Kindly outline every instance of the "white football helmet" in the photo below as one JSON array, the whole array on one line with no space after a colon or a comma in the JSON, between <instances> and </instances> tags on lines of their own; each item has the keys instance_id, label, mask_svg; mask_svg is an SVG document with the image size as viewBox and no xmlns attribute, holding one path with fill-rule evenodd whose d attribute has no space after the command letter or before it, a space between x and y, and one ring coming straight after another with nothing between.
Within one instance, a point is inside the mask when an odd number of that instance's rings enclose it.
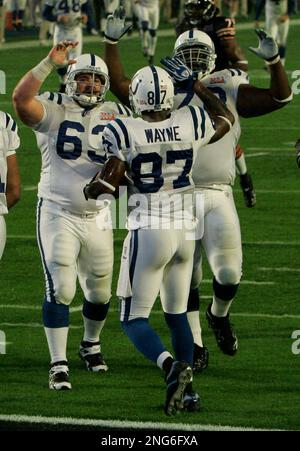
<instances>
[{"instance_id":1,"label":"white football helmet","mask_svg":"<svg viewBox=\"0 0 300 451\"><path fill-rule=\"evenodd\" d=\"M172 109L174 100L174 87L172 79L164 69L156 66L146 66L138 71L133 77L129 89L129 96L132 108L136 114L140 114L146 111L159 111Z\"/></svg>"},{"instance_id":2,"label":"white football helmet","mask_svg":"<svg viewBox=\"0 0 300 451\"><path fill-rule=\"evenodd\" d=\"M215 62L216 56L214 44L209 35L199 30L193 29L195 30L190 30L183 33L177 38L174 48L174 56L179 58L194 72L198 74L198 79L201 79L213 71L215 67Z\"/></svg>"},{"instance_id":3,"label":"white football helmet","mask_svg":"<svg viewBox=\"0 0 300 451\"><path fill-rule=\"evenodd\" d=\"M110 85L109 82L108 69L106 63L98 56L91 54L83 54L76 58L76 63L69 66L66 81L66 94L68 95L78 102L81 106L86 107L94 106L103 102ZM75 79L77 75L84 73L93 74L93 79L91 93L80 93L77 88L77 83ZM94 94L94 79L95 75L99 75L102 83L102 87L99 94Z\"/></svg>"}]
</instances>

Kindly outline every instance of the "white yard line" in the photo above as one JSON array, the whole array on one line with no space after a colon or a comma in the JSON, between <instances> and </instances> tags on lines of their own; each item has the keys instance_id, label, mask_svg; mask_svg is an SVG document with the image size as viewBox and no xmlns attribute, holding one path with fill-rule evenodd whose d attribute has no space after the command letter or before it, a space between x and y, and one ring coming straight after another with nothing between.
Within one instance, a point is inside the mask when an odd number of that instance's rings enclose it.
<instances>
[{"instance_id":1,"label":"white yard line","mask_svg":"<svg viewBox=\"0 0 300 451\"><path fill-rule=\"evenodd\" d=\"M289 319L300 319L300 315L292 314L281 314L283 315L264 313L253 313L249 312L241 313L232 313L231 311L230 315L231 317L252 318L261 318L261 319L265 318L282 320ZM23 327L36 328L40 328L44 327L42 323L35 322L23 323L0 322L0 327ZM162 310L153 310L150 315L162 315ZM119 311L118 309L114 309L110 309L110 313L118 313ZM70 328L79 329L83 327L78 325L73 327L71 324ZM82 307L75 307L73 312L77 311L81 311ZM211 299L211 295L207 298Z\"/></svg>"},{"instance_id":2,"label":"white yard line","mask_svg":"<svg viewBox=\"0 0 300 451\"><path fill-rule=\"evenodd\" d=\"M245 245L249 245L266 246L270 245L289 246L300 246L300 241L250 241L246 241L241 244ZM8 240L9 239L36 239L36 235L7 235ZM115 239L115 243L117 241L123 241L120 239ZM277 193L277 191L264 191L267 192L272 192ZM296 194L299 191L295 191ZM285 193L285 191L282 192Z\"/></svg>"},{"instance_id":3,"label":"white yard line","mask_svg":"<svg viewBox=\"0 0 300 451\"><path fill-rule=\"evenodd\" d=\"M83 418L59 417L30 416L24 415L0 415L0 421L33 423L38 424L40 423L54 425L62 424L63 425L92 426L105 428L126 429L154 429L152 430L161 429L166 430L195 431L262 431L265 429L260 429L244 427L222 425L188 424L180 423L146 422L111 420L87 419ZM99 444L102 438L99 435ZM275 431L279 429L271 429Z\"/></svg>"},{"instance_id":4,"label":"white yard line","mask_svg":"<svg viewBox=\"0 0 300 451\"><path fill-rule=\"evenodd\" d=\"M261 271L279 272L300 272L300 269L298 268L280 267L259 267L258 270Z\"/></svg>"},{"instance_id":5,"label":"white yard line","mask_svg":"<svg viewBox=\"0 0 300 451\"><path fill-rule=\"evenodd\" d=\"M277 282L267 281L258 281L246 280L242 280L241 279L240 284L251 285L275 285L276 283ZM208 279L203 279L201 283L207 284L211 284L212 282L212 280Z\"/></svg>"},{"instance_id":6,"label":"white yard line","mask_svg":"<svg viewBox=\"0 0 300 451\"><path fill-rule=\"evenodd\" d=\"M251 151L271 151L269 152L284 151L291 152L292 150L291 148L277 147L246 147L246 155L248 150ZM300 131L300 126L299 128L299 133ZM293 151L292 154L294 155Z\"/></svg>"},{"instance_id":7,"label":"white yard line","mask_svg":"<svg viewBox=\"0 0 300 451\"><path fill-rule=\"evenodd\" d=\"M25 191L33 191L37 190L38 186L37 188L37 185L27 185L29 186L24 186L21 188Z\"/></svg>"},{"instance_id":8,"label":"white yard line","mask_svg":"<svg viewBox=\"0 0 300 451\"><path fill-rule=\"evenodd\" d=\"M271 154L268 152L257 152L259 153L255 153L249 154L250 153L245 153L245 157L247 158L258 157L269 155Z\"/></svg>"}]
</instances>

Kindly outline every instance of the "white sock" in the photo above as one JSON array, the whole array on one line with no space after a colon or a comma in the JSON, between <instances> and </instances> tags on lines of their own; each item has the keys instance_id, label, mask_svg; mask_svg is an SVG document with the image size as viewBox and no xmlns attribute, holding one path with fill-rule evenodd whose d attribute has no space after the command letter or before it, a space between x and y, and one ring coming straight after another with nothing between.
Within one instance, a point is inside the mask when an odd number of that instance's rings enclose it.
<instances>
[{"instance_id":1,"label":"white sock","mask_svg":"<svg viewBox=\"0 0 300 451\"><path fill-rule=\"evenodd\" d=\"M199 311L190 311L192 312L187 312L187 316L188 320L192 333L194 341L198 346L203 347L201 332L201 328L200 321Z\"/></svg>"},{"instance_id":2,"label":"white sock","mask_svg":"<svg viewBox=\"0 0 300 451\"><path fill-rule=\"evenodd\" d=\"M163 369L163 364L166 359L170 357L173 359L173 356L167 351L165 351L161 353L157 359L157 366L161 369Z\"/></svg>"},{"instance_id":3,"label":"white sock","mask_svg":"<svg viewBox=\"0 0 300 451\"><path fill-rule=\"evenodd\" d=\"M60 361L66 361L67 359L66 355L67 341L69 327L55 328L48 328L46 327L44 328L48 344L48 346L51 358L51 364Z\"/></svg>"},{"instance_id":4,"label":"white sock","mask_svg":"<svg viewBox=\"0 0 300 451\"><path fill-rule=\"evenodd\" d=\"M236 165L238 169L240 175L243 175L247 173L247 168L245 158L244 152L242 152L241 156L235 160Z\"/></svg>"},{"instance_id":5,"label":"white sock","mask_svg":"<svg viewBox=\"0 0 300 451\"><path fill-rule=\"evenodd\" d=\"M229 301L225 301L218 298L214 295L213 297L213 301L211 309L211 312L214 316L219 317L225 317L227 314L230 308L233 299Z\"/></svg>"},{"instance_id":6,"label":"white sock","mask_svg":"<svg viewBox=\"0 0 300 451\"><path fill-rule=\"evenodd\" d=\"M106 319L99 321L89 319L82 315L84 323L84 333L83 340L89 342L94 343L99 341L100 334L104 326Z\"/></svg>"}]
</instances>

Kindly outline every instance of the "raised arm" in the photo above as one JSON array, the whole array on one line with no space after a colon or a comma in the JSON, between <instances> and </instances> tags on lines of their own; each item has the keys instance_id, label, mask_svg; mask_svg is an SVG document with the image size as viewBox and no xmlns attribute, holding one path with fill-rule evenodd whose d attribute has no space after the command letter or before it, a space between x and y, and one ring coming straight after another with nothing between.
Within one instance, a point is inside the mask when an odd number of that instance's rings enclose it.
<instances>
[{"instance_id":1,"label":"raised arm","mask_svg":"<svg viewBox=\"0 0 300 451\"><path fill-rule=\"evenodd\" d=\"M74 64L75 60L67 60L68 51L78 44L71 41L63 41L55 46L50 52L47 57L31 70L25 74L21 80L18 83L13 92L13 104L16 112L21 120L30 127L33 127L39 123L43 117L44 111L42 103L35 98L39 91L43 82L54 69L70 64Z\"/></svg>"},{"instance_id":2,"label":"raised arm","mask_svg":"<svg viewBox=\"0 0 300 451\"><path fill-rule=\"evenodd\" d=\"M270 70L270 86L267 90L250 85L240 85L237 98L237 110L240 116L245 117L251 117L260 116L271 112L281 108L288 104L293 98L292 92L289 84L287 75L281 63L276 42L262 30L255 30L259 38L259 44L258 48L250 48L256 55L265 60Z\"/></svg>"},{"instance_id":3,"label":"raised arm","mask_svg":"<svg viewBox=\"0 0 300 451\"><path fill-rule=\"evenodd\" d=\"M189 90L193 89L202 101L206 110L215 126L216 132L211 139L209 143L212 143L222 138L231 128L234 122L234 116L222 102L198 80L194 80L194 75L191 69L186 66L179 58L175 57L171 58L167 57L161 60L162 64L171 77L175 82Z\"/></svg>"},{"instance_id":4,"label":"raised arm","mask_svg":"<svg viewBox=\"0 0 300 451\"><path fill-rule=\"evenodd\" d=\"M113 14L108 16L104 42L105 42L104 59L108 67L110 79L110 89L117 98L125 105L130 106L129 97L129 91L130 79L125 75L123 66L121 61L117 44L119 40L132 26L125 26L125 11L123 6L121 6L115 10Z\"/></svg>"}]
</instances>

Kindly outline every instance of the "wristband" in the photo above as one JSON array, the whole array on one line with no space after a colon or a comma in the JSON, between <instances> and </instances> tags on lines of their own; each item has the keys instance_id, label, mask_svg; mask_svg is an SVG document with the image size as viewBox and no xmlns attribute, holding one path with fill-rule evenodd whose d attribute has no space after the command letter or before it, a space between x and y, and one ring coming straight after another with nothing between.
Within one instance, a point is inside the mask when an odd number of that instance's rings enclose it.
<instances>
[{"instance_id":1,"label":"wristband","mask_svg":"<svg viewBox=\"0 0 300 451\"><path fill-rule=\"evenodd\" d=\"M290 96L286 97L288 98L282 99L278 99L274 97L273 96L273 100L274 100L279 103L283 103L290 102L293 98L293 93L291 93Z\"/></svg>"},{"instance_id":2,"label":"wristband","mask_svg":"<svg viewBox=\"0 0 300 451\"><path fill-rule=\"evenodd\" d=\"M115 39L107 36L107 35L104 34L104 38L103 41L110 44L114 45L118 43L119 39Z\"/></svg>"},{"instance_id":3,"label":"wristband","mask_svg":"<svg viewBox=\"0 0 300 451\"><path fill-rule=\"evenodd\" d=\"M230 129L231 131L232 125L229 119L224 116L220 115L218 115L216 116L224 120L228 123L229 127L229 131Z\"/></svg>"},{"instance_id":4,"label":"wristband","mask_svg":"<svg viewBox=\"0 0 300 451\"><path fill-rule=\"evenodd\" d=\"M278 55L276 55L273 59L269 61L267 60L265 60L265 63L268 65L272 65L278 63L280 60L280 56Z\"/></svg>"},{"instance_id":5,"label":"wristband","mask_svg":"<svg viewBox=\"0 0 300 451\"><path fill-rule=\"evenodd\" d=\"M56 66L50 59L51 58L47 57L41 61L38 65L34 67L31 71L34 77L42 83L44 82L44 81Z\"/></svg>"},{"instance_id":6,"label":"wristband","mask_svg":"<svg viewBox=\"0 0 300 451\"><path fill-rule=\"evenodd\" d=\"M110 189L113 192L117 191L116 190L116 189L113 185L108 182L103 180L100 178L96 180L98 181L96 182L100 182L103 185Z\"/></svg>"}]
</instances>

